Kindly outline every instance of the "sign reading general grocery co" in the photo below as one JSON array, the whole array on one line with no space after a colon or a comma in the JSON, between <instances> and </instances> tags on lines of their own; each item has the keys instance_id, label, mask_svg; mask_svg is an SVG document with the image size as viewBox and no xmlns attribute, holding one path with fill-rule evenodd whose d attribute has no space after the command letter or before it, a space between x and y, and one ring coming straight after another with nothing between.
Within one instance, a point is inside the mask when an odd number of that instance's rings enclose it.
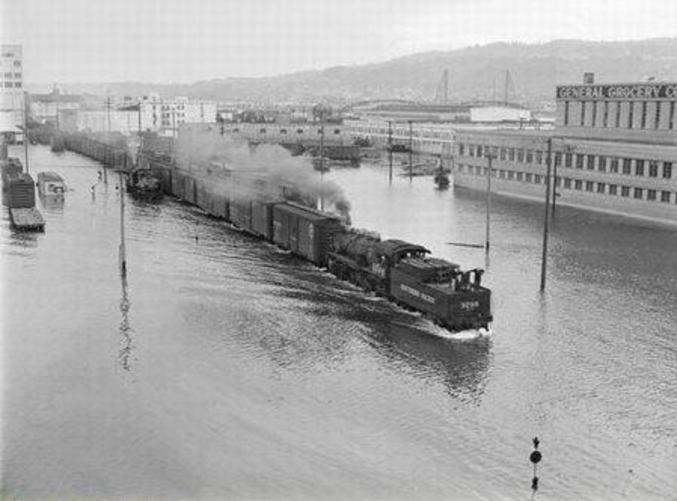
<instances>
[{"instance_id":1,"label":"sign reading general grocery co","mask_svg":"<svg viewBox=\"0 0 677 501\"><path fill-rule=\"evenodd\" d=\"M677 98L677 84L650 84L608 85L591 85L557 86L557 99L591 100L600 99L623 99L627 100L640 99L644 100L651 99L673 99Z\"/></svg>"}]
</instances>

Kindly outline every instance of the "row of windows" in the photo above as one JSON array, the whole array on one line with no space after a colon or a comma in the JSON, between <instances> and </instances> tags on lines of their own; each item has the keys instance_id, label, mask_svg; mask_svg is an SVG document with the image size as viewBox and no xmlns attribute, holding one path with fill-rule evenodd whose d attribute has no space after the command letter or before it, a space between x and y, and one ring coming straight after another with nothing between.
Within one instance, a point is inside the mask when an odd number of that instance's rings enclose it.
<instances>
[{"instance_id":1,"label":"row of windows","mask_svg":"<svg viewBox=\"0 0 677 501\"><path fill-rule=\"evenodd\" d=\"M603 101L601 117L598 117L598 109L597 102L580 101L580 113L577 124L570 113L570 101L564 101L564 126L577 125L582 127L586 125L587 118L586 114L591 112L590 121L590 127L600 127L631 128L635 127L634 120L635 103L639 104L640 121L639 128L644 129L648 128L659 129L661 121L661 113L667 113L669 129L673 129L675 124L675 102L647 101L632 101L624 102L614 101L615 109L610 114L610 101ZM622 104L626 106L628 111L625 120L621 120L621 112ZM649 102L654 103L653 112L649 113Z\"/></svg>"},{"instance_id":2,"label":"row of windows","mask_svg":"<svg viewBox=\"0 0 677 501\"><path fill-rule=\"evenodd\" d=\"M3 83L3 87L6 88L20 88L22 87L22 83L20 82L9 82L6 81Z\"/></svg>"},{"instance_id":3,"label":"row of windows","mask_svg":"<svg viewBox=\"0 0 677 501\"><path fill-rule=\"evenodd\" d=\"M629 197L650 201L659 201L665 203L670 203L672 199L672 192L665 190L648 189L601 182L596 182L557 176L555 185L564 189L571 189L580 191L593 192L601 194L606 194L614 196ZM536 184L544 184L544 176L535 174L500 169L496 169L492 171L492 177ZM474 175L486 177L488 168L480 166L466 165L459 164L456 169L461 173L466 172ZM677 192L674 198L675 203L677 204Z\"/></svg>"},{"instance_id":4,"label":"row of windows","mask_svg":"<svg viewBox=\"0 0 677 501\"><path fill-rule=\"evenodd\" d=\"M288 130L283 128L278 131L282 135L286 135L288 132ZM260 134L265 134L267 133L267 129L263 128L262 127L259 131ZM333 133L336 135L341 134L341 130L339 129L334 129ZM304 129L299 128L296 131L297 134L302 134L304 133ZM240 128L234 128L233 127L232 132L240 132ZM318 128L317 133L318 134L322 134L322 130Z\"/></svg>"},{"instance_id":5,"label":"row of windows","mask_svg":"<svg viewBox=\"0 0 677 501\"><path fill-rule=\"evenodd\" d=\"M554 152L553 157L554 165L569 168L596 170L600 172L621 173L627 175L633 174L637 176L660 177L671 180L673 173L673 162L625 158L588 154L581 154ZM489 154L501 160L515 161L523 163L530 163L543 164L546 160L544 152L540 150L509 148L501 147L501 148L459 143L459 156L480 157Z\"/></svg>"},{"instance_id":6,"label":"row of windows","mask_svg":"<svg viewBox=\"0 0 677 501\"><path fill-rule=\"evenodd\" d=\"M13 77L16 79L21 79L22 77L22 73L17 73L5 72L3 75L3 77L7 79L11 79Z\"/></svg>"},{"instance_id":7,"label":"row of windows","mask_svg":"<svg viewBox=\"0 0 677 501\"><path fill-rule=\"evenodd\" d=\"M22 64L20 60L16 60L12 61L12 63L15 68L17 68L21 67ZM9 61L5 60L2 61L4 67L5 63L6 62L8 66L9 65Z\"/></svg>"}]
</instances>

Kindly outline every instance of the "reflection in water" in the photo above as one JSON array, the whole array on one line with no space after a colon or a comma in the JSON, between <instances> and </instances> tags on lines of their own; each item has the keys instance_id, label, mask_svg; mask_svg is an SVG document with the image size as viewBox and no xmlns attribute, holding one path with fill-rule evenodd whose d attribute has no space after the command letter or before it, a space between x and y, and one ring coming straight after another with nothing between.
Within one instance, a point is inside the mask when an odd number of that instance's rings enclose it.
<instances>
[{"instance_id":1,"label":"reflection in water","mask_svg":"<svg viewBox=\"0 0 677 501\"><path fill-rule=\"evenodd\" d=\"M380 329L371 346L400 368L403 362L416 376L426 379L437 379L442 382L450 396L478 405L484 390L491 356L491 342L489 338L482 337L467 341L459 341L442 338L424 330L414 329L411 325L392 323L388 329Z\"/></svg>"},{"instance_id":2,"label":"reflection in water","mask_svg":"<svg viewBox=\"0 0 677 501\"><path fill-rule=\"evenodd\" d=\"M130 360L132 353L132 335L133 331L130 325L129 316L129 311L131 308L127 289L128 285L126 276L121 275L121 297L120 304L121 320L119 326L119 330L121 337L121 347L118 354L118 358L123 369L127 371L131 370Z\"/></svg>"}]
</instances>

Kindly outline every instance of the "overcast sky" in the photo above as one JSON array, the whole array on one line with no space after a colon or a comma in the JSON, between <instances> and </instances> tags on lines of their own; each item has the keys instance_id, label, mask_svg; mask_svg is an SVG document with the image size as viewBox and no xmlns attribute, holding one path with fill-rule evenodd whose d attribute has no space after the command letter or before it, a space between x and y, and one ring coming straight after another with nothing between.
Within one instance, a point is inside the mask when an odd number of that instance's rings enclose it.
<instances>
[{"instance_id":1,"label":"overcast sky","mask_svg":"<svg viewBox=\"0 0 677 501\"><path fill-rule=\"evenodd\" d=\"M541 42L561 38L577 38L589 40L618 40L677 36L677 0L199 0L0 0L3 43L22 43L24 52L24 78L27 83L124 81L181 82L236 76L266 76L301 70L380 61L425 50L445 50L497 41Z\"/></svg>"}]
</instances>

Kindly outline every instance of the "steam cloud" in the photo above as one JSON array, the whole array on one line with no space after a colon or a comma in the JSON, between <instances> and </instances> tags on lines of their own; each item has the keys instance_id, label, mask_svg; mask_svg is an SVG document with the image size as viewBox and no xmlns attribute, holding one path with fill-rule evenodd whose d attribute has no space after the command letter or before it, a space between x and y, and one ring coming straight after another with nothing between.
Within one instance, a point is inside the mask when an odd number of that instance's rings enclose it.
<instances>
[{"instance_id":1,"label":"steam cloud","mask_svg":"<svg viewBox=\"0 0 677 501\"><path fill-rule=\"evenodd\" d=\"M228 196L232 198L270 200L290 199L315 208L319 199L323 198L325 210L336 213L349 221L350 204L339 185L332 181L321 180L307 158L291 156L289 152L279 145L263 144L252 147L244 142L237 141L228 136L221 136L212 131L184 130L175 143L175 155L180 167L189 171L194 175L212 181L211 188L228 190Z\"/></svg>"}]
</instances>

